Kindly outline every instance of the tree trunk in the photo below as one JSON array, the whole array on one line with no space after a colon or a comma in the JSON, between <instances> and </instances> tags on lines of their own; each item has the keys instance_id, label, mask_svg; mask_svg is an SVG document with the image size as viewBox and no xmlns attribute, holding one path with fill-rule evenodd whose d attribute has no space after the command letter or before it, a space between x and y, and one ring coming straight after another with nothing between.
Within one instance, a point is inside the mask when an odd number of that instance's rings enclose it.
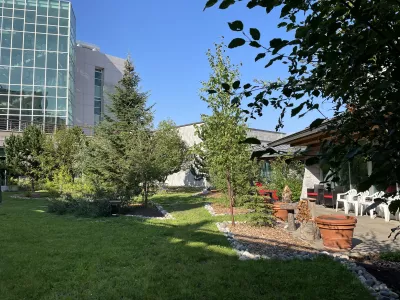
<instances>
[{"instance_id":1,"label":"tree trunk","mask_svg":"<svg viewBox=\"0 0 400 300\"><path fill-rule=\"evenodd\" d=\"M226 180L227 180L228 197L230 201L230 208L231 214L232 226L235 226L234 212L233 210L234 204L233 193L231 183L231 175L229 170L227 170Z\"/></svg>"},{"instance_id":2,"label":"tree trunk","mask_svg":"<svg viewBox=\"0 0 400 300\"><path fill-rule=\"evenodd\" d=\"M144 206L147 207L148 205L148 197L147 182L144 182L143 185L143 190Z\"/></svg>"},{"instance_id":3,"label":"tree trunk","mask_svg":"<svg viewBox=\"0 0 400 300\"><path fill-rule=\"evenodd\" d=\"M34 178L31 178L31 188L32 192L35 192L35 183L34 180L35 182Z\"/></svg>"}]
</instances>

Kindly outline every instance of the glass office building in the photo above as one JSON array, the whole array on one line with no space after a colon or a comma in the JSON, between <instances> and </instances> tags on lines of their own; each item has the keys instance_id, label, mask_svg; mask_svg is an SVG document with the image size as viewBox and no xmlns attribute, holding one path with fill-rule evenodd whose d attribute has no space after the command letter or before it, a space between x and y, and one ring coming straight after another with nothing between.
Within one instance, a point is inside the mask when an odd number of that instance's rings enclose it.
<instances>
[{"instance_id":1,"label":"glass office building","mask_svg":"<svg viewBox=\"0 0 400 300\"><path fill-rule=\"evenodd\" d=\"M31 122L43 125L48 132L60 125L72 125L73 115L75 68L76 21L70 2L51 0L0 0L0 22L1 26L0 41L0 121L0 130L14 130Z\"/></svg>"}]
</instances>

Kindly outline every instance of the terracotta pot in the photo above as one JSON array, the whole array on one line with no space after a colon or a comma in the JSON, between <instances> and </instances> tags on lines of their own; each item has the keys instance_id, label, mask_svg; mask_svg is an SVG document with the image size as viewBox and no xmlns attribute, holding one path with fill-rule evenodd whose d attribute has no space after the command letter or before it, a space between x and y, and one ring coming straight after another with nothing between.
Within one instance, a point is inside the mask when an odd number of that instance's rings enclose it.
<instances>
[{"instance_id":1,"label":"terracotta pot","mask_svg":"<svg viewBox=\"0 0 400 300\"><path fill-rule=\"evenodd\" d=\"M280 209L280 205L284 203L282 202L274 202L273 204L274 216L279 219L286 222L288 218L288 211L285 209Z\"/></svg>"},{"instance_id":2,"label":"terracotta pot","mask_svg":"<svg viewBox=\"0 0 400 300\"><path fill-rule=\"evenodd\" d=\"M352 243L353 232L357 222L356 218L351 216L337 215L321 215L316 218L316 222L320 230L323 241L324 246L331 249L338 250L351 249Z\"/></svg>"}]
</instances>

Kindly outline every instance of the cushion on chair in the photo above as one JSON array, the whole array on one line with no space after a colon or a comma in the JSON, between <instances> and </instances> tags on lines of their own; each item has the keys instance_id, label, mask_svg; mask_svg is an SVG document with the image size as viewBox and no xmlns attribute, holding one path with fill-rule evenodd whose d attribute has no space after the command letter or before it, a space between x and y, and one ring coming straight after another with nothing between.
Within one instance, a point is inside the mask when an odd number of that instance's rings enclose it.
<instances>
[{"instance_id":1,"label":"cushion on chair","mask_svg":"<svg viewBox=\"0 0 400 300\"><path fill-rule=\"evenodd\" d=\"M318 193L307 193L307 196L318 196Z\"/></svg>"},{"instance_id":2,"label":"cushion on chair","mask_svg":"<svg viewBox=\"0 0 400 300\"><path fill-rule=\"evenodd\" d=\"M333 197L333 195L324 195L324 198L327 198L332 199Z\"/></svg>"}]
</instances>

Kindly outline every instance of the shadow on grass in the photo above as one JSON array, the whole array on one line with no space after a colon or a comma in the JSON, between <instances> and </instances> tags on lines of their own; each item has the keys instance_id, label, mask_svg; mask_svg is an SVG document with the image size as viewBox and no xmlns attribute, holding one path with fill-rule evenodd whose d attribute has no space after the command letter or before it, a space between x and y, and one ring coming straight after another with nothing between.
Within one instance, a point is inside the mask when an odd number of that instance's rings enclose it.
<instances>
[{"instance_id":1,"label":"shadow on grass","mask_svg":"<svg viewBox=\"0 0 400 300\"><path fill-rule=\"evenodd\" d=\"M209 218L206 211L200 213L196 208L203 206L203 199L171 196L162 199L159 195L154 201L164 206L168 202L179 211L184 220L147 220L125 217L117 218L81 219L70 216L60 216L32 211L43 204L43 200L24 202L9 200L0 208L13 217L0 221L0 240L2 244L0 267L2 278L0 282L0 293L2 299L23 299L28 295L33 299L123 299L302 299L372 299L357 279L340 265L327 258L320 258L313 261L239 261L225 237L217 230L214 219ZM288 246L283 243L276 246L283 251ZM166 208L171 213L170 207Z\"/></svg>"}]
</instances>

